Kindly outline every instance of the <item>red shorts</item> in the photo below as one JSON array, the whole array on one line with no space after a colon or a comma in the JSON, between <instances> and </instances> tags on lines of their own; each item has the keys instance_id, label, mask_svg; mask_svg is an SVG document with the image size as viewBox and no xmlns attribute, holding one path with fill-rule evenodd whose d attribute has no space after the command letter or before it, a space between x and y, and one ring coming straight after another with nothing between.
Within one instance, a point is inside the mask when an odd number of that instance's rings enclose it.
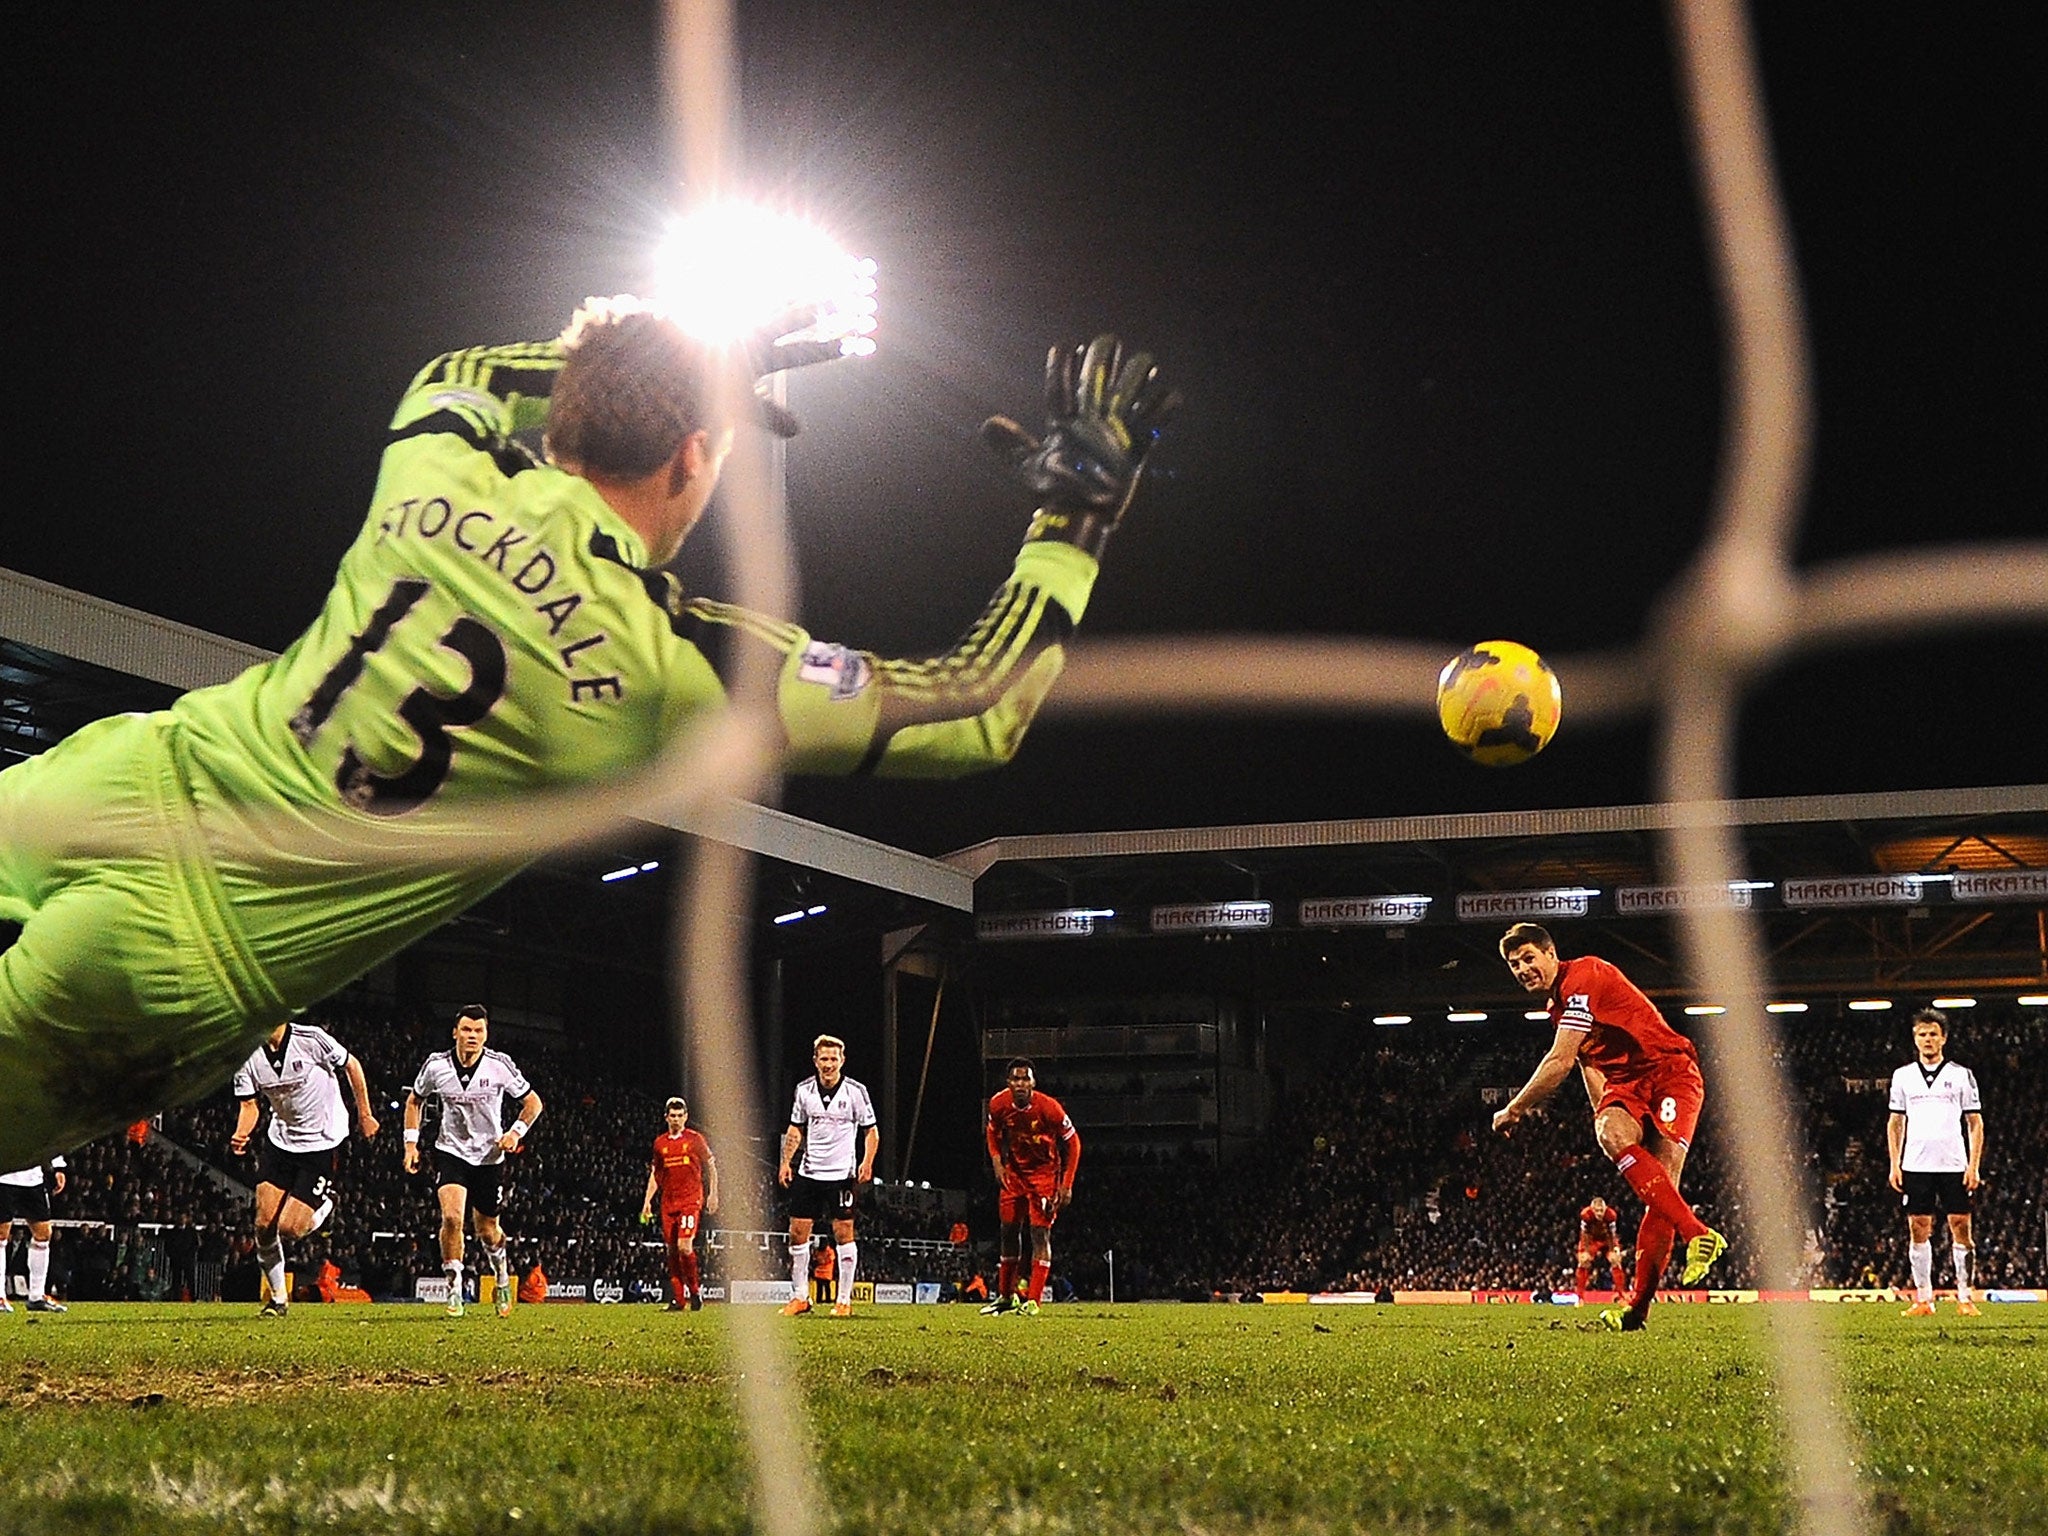
<instances>
[{"instance_id":1,"label":"red shorts","mask_svg":"<svg viewBox=\"0 0 2048 1536\"><path fill-rule=\"evenodd\" d=\"M664 1243L670 1246L689 1246L694 1244L700 1217L700 1211L672 1212L664 1210L661 1218Z\"/></svg>"},{"instance_id":2,"label":"red shorts","mask_svg":"<svg viewBox=\"0 0 2048 1536\"><path fill-rule=\"evenodd\" d=\"M1696 1064L1680 1057L1645 1077L1624 1082L1608 1081L1596 1109L1596 1117L1611 1107L1622 1107L1632 1118L1666 1138L1689 1148L1704 1102L1704 1084Z\"/></svg>"},{"instance_id":3,"label":"red shorts","mask_svg":"<svg viewBox=\"0 0 2048 1536\"><path fill-rule=\"evenodd\" d=\"M1592 1246L1588 1246L1586 1242L1581 1242L1576 1253L1577 1262L1581 1264L1591 1263L1597 1259L1619 1251L1621 1246L1617 1238L1611 1236L1604 1240L1595 1240Z\"/></svg>"},{"instance_id":4,"label":"red shorts","mask_svg":"<svg viewBox=\"0 0 2048 1536\"><path fill-rule=\"evenodd\" d=\"M1027 1222L1034 1227L1051 1228L1058 1214L1056 1185L1048 1181L1043 1183L1025 1182L1013 1188L1005 1187L999 1197L1000 1220L1006 1227Z\"/></svg>"}]
</instances>

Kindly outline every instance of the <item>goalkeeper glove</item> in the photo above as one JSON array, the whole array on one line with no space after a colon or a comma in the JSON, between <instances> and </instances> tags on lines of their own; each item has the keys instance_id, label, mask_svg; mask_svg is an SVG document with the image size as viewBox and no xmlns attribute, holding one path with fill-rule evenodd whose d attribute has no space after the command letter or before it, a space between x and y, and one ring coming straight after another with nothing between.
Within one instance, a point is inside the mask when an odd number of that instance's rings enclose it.
<instances>
[{"instance_id":1,"label":"goalkeeper glove","mask_svg":"<svg viewBox=\"0 0 2048 1536\"><path fill-rule=\"evenodd\" d=\"M747 337L741 344L762 423L773 435L786 439L799 435L801 424L798 418L769 394L771 375L847 356L841 335L822 337L802 333L817 331L822 319L820 305L806 303L789 309Z\"/></svg>"},{"instance_id":2,"label":"goalkeeper glove","mask_svg":"<svg viewBox=\"0 0 2048 1536\"><path fill-rule=\"evenodd\" d=\"M1048 354L1046 385L1047 432L1041 441L1008 417L991 417L981 428L982 441L1042 500L1026 540L1054 540L1076 544L1097 558L1132 500L1145 458L1182 397L1164 384L1151 357L1142 351L1127 355L1119 338L1104 333L1082 348L1053 347Z\"/></svg>"}]
</instances>

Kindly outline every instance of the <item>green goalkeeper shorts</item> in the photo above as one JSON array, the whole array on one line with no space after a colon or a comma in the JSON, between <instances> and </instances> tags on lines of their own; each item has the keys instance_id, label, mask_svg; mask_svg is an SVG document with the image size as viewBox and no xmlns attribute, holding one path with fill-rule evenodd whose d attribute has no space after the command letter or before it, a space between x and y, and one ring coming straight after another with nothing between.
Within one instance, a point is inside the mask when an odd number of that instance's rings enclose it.
<instances>
[{"instance_id":1,"label":"green goalkeeper shorts","mask_svg":"<svg viewBox=\"0 0 2048 1536\"><path fill-rule=\"evenodd\" d=\"M122 715L93 723L38 757L0 772L0 918L24 925L17 941L0 956L0 1168L23 1168L174 1104L201 1096L228 1076L262 1035L288 1012L232 919L229 897L198 833L172 716Z\"/></svg>"}]
</instances>

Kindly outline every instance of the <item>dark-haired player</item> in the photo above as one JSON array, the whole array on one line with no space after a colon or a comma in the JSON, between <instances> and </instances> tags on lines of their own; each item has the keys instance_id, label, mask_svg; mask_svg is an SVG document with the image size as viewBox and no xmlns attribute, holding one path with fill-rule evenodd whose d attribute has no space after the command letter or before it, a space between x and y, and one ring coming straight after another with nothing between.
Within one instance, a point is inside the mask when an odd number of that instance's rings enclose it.
<instances>
[{"instance_id":1,"label":"dark-haired player","mask_svg":"<svg viewBox=\"0 0 2048 1536\"><path fill-rule=\"evenodd\" d=\"M1624 1277L1624 1255L1617 1233L1617 1212L1597 1194L1579 1213L1579 1228L1576 1251L1575 1287L1578 1294L1585 1295L1590 1283L1593 1265L1604 1256L1610 1268L1614 1293L1618 1297L1627 1295L1629 1287Z\"/></svg>"},{"instance_id":2,"label":"dark-haired player","mask_svg":"<svg viewBox=\"0 0 2048 1536\"><path fill-rule=\"evenodd\" d=\"M1703 1222L1679 1193L1678 1182L1705 1096L1695 1048L1615 966L1593 955L1563 961L1547 931L1534 923L1511 926L1499 941L1500 954L1523 989L1545 996L1556 1031L1552 1045L1527 1082L1492 1119L1494 1129L1506 1133L1527 1111L1548 1098L1577 1067L1593 1098L1595 1139L1647 1208L1638 1231L1635 1283L1627 1305L1602 1311L1602 1321L1621 1331L1641 1330L1676 1238L1688 1243L1682 1284L1697 1285L1726 1247L1726 1240Z\"/></svg>"},{"instance_id":3,"label":"dark-haired player","mask_svg":"<svg viewBox=\"0 0 2048 1536\"><path fill-rule=\"evenodd\" d=\"M358 1059L323 1029L295 1019L278 1025L241 1066L232 1083L239 1110L229 1146L235 1156L244 1155L259 1118L259 1100L270 1108L269 1126L259 1157L255 1202L256 1252L271 1290L260 1316L282 1318L287 1313L284 1242L302 1240L320 1229L332 1214L339 1147L348 1136L348 1112L339 1081L347 1079L364 1139L375 1138L380 1124L372 1110L365 1073Z\"/></svg>"},{"instance_id":4,"label":"dark-haired player","mask_svg":"<svg viewBox=\"0 0 2048 1536\"><path fill-rule=\"evenodd\" d=\"M509 1314L514 1292L501 1216L506 1155L517 1150L542 1112L542 1100L510 1056L488 1047L488 1012L479 1004L461 1009L453 1027L453 1047L425 1059L404 1103L404 1167L408 1175L417 1171L424 1102L439 1098L442 1118L435 1142L440 1247L449 1282L448 1315L463 1316L464 1223L468 1216L495 1277L495 1308L500 1318ZM508 1127L502 1119L506 1099L518 1100L515 1118Z\"/></svg>"},{"instance_id":5,"label":"dark-haired player","mask_svg":"<svg viewBox=\"0 0 2048 1536\"><path fill-rule=\"evenodd\" d=\"M719 1202L717 1166L707 1140L688 1125L688 1103L681 1095L669 1097L665 1107L665 1131L655 1139L640 1219L643 1225L652 1221L654 1201L659 1194L663 1243L671 1291L669 1310L701 1310L702 1302L699 1262L695 1247L701 1215L718 1213Z\"/></svg>"},{"instance_id":6,"label":"dark-haired player","mask_svg":"<svg viewBox=\"0 0 2048 1536\"><path fill-rule=\"evenodd\" d=\"M1002 1230L997 1297L981 1310L990 1315L1014 1311L1037 1314L1051 1265L1050 1231L1060 1212L1070 1203L1081 1151L1081 1140L1065 1110L1053 1096L1036 1089L1034 1064L1020 1056L1007 1064L1005 1086L992 1097L986 1111L986 1142L992 1169L1000 1189L999 1205ZM1026 1230L1032 1250L1028 1281L1018 1284Z\"/></svg>"},{"instance_id":7,"label":"dark-haired player","mask_svg":"<svg viewBox=\"0 0 2048 1536\"><path fill-rule=\"evenodd\" d=\"M665 566L708 506L737 427L719 402L748 395L752 376L819 355L794 346L707 348L652 306L617 299L587 303L558 340L449 352L421 370L393 416L371 507L318 618L280 657L159 711L97 720L40 756L0 771L0 920L24 925L0 961L0 1167L24 1167L223 1083L275 1020L332 993L503 884L530 855L489 843L519 798L613 778L652 762L685 723L722 708L739 653L763 646L779 671L776 703L787 771L920 778L956 776L1008 761L1063 667L1067 643L1172 397L1149 360L1108 338L1051 355L1045 440L995 418L983 435L1038 500L1020 552L984 616L946 653L903 662L815 639L797 625L688 595ZM520 434L544 428L545 457L528 452Z\"/></svg>"}]
</instances>

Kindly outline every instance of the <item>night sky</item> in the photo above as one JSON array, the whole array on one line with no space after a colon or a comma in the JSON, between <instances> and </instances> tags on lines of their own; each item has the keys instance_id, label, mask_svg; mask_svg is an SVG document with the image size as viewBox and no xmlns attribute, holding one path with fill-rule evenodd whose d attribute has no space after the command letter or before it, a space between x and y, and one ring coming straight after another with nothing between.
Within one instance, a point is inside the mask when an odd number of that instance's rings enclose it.
<instances>
[{"instance_id":1,"label":"night sky","mask_svg":"<svg viewBox=\"0 0 2048 1536\"><path fill-rule=\"evenodd\" d=\"M1188 397L1088 613L1090 634L1325 633L1464 643L1506 635L1558 656L1632 643L1705 528L1721 409L1717 326L1663 12L1654 6L1260 5L1225 23L1200 7L748 4L742 9L748 188L812 214L881 266L881 354L797 377L790 482L806 622L820 636L906 654L944 647L1000 580L1029 510L974 443L984 414L1034 410L1045 344L1115 328L1154 350ZM652 8L508 4L79 10L17 19L13 218L18 255L13 499L0 524L0 564L272 649L308 623L366 509L385 420L414 369L447 347L552 335L583 295L636 288L673 188L659 112ZM1820 422L1802 563L1903 546L2041 536L2041 215L2031 53L1977 15L1780 6L1758 40L1813 334ZM1566 728L1539 761L1504 773L1464 765L1420 712L1411 721L1043 722L1011 770L960 786L795 785L796 812L929 853L1012 833L1637 802L1651 797L1646 731ZM2040 627L1804 658L1774 676L1748 709L1739 792L1757 796L2048 780ZM682 561L698 588L723 596L726 576L708 528Z\"/></svg>"}]
</instances>

